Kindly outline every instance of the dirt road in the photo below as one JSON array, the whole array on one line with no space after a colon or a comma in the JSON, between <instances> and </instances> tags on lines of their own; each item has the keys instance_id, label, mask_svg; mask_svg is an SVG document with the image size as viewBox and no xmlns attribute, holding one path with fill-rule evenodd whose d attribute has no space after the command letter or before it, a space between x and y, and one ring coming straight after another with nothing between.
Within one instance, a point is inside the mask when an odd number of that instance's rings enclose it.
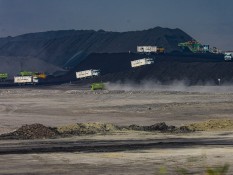
<instances>
[{"instance_id":1,"label":"dirt road","mask_svg":"<svg viewBox=\"0 0 233 175\"><path fill-rule=\"evenodd\" d=\"M214 167L226 163L230 164L229 174L233 174L231 167L233 154L232 147L233 131L219 131L217 132L199 132L188 134L170 134L139 132L119 132L108 135L94 135L48 140L1 140L0 143L0 174L119 174L160 174L158 173L176 174L180 171L184 171L184 168L192 174L200 174L209 167ZM18 89L4 89L0 90L0 133L5 133L13 130L24 124L40 123L49 126L60 126L75 123L96 122L111 123L119 125L128 125L132 124L145 125L149 125L160 122L165 122L170 125L180 126L186 124L213 119L233 119L233 92L188 92L166 91L99 91L93 92L86 90L80 90L74 86L61 86L40 89L36 88ZM54 150L47 153L41 153L47 150Z\"/></svg>"},{"instance_id":2,"label":"dirt road","mask_svg":"<svg viewBox=\"0 0 233 175\"><path fill-rule=\"evenodd\" d=\"M14 129L24 124L39 123L49 126L56 126L74 123L97 122L112 123L120 125L138 124L145 125L161 122L165 122L171 125L181 125L192 122L223 118L232 119L233 107L233 93L209 93L187 92L175 92L129 91L125 92L121 91L107 91L95 92L79 90L75 90L75 86L70 89L66 88L54 89L8 89L0 90L0 117L1 121L0 126L0 133Z\"/></svg>"}]
</instances>

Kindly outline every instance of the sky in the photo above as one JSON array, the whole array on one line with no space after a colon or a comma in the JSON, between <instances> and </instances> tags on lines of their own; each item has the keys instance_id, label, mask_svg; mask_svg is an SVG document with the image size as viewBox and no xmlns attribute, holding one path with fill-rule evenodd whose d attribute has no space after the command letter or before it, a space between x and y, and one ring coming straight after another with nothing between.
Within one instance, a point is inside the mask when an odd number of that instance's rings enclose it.
<instances>
[{"instance_id":1,"label":"sky","mask_svg":"<svg viewBox=\"0 0 233 175\"><path fill-rule=\"evenodd\" d=\"M233 0L0 0L0 37L12 36L16 36L21 34L38 32L56 30L63 30L76 29L74 30L86 29L97 30L102 29L108 31L120 31L118 32L141 30L157 27L179 28L184 31L203 44L209 44L217 47L223 50L233 50Z\"/></svg>"}]
</instances>

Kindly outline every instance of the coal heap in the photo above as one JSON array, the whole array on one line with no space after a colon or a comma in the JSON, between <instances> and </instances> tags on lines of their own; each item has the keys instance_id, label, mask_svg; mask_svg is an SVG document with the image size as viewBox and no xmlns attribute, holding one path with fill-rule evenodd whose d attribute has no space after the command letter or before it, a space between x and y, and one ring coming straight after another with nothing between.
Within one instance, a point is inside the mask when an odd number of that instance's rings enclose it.
<instances>
[{"instance_id":1,"label":"coal heap","mask_svg":"<svg viewBox=\"0 0 233 175\"><path fill-rule=\"evenodd\" d=\"M137 45L155 45L166 48L168 52L180 50L177 43L189 41L193 39L187 34L179 29L173 29L157 27L146 30L123 32L109 32L101 30L97 31L91 30L75 30L53 31L26 34L14 37L0 38L0 56L9 57L30 57L39 59L62 68L67 68L74 67L92 53L109 53L136 52Z\"/></svg>"}]
</instances>

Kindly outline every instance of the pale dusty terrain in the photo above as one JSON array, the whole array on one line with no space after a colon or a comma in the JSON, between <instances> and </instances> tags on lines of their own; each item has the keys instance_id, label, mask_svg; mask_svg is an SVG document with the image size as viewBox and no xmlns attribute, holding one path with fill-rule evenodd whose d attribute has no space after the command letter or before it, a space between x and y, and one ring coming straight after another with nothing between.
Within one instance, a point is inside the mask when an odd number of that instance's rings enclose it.
<instances>
[{"instance_id":1,"label":"pale dusty terrain","mask_svg":"<svg viewBox=\"0 0 233 175\"><path fill-rule=\"evenodd\" d=\"M233 93L230 91L204 92L148 91L101 91L93 92L86 90L80 90L75 86L59 86L57 87L52 87L5 89L0 89L0 133L10 132L24 124L40 123L49 126L59 126L80 122L94 122L113 123L119 125L128 125L132 124L149 125L160 122L165 122L170 125L180 126L186 124L213 119L233 119ZM95 151L52 152L48 153L10 154L4 154L0 156L0 174L81 174L159 174L159 172L167 172L170 174L176 174L183 167L187 169L193 174L199 174L209 166L223 165L225 163L231 164L230 171L232 171L233 153L232 149L233 131L220 131L218 132L200 132L185 134L171 134L140 132L125 132L113 133L109 135L93 135L50 140L17 141L11 140L0 140L0 150L7 147L21 147L44 145L62 145L67 142L67 146L78 143L85 145L84 141L88 141L88 145L109 144L124 144L145 143L145 147L141 147L137 149L128 149L126 145L120 150L104 150L103 152ZM149 148L146 145L151 142L156 145ZM159 146L161 143L169 143L164 146Z\"/></svg>"}]
</instances>

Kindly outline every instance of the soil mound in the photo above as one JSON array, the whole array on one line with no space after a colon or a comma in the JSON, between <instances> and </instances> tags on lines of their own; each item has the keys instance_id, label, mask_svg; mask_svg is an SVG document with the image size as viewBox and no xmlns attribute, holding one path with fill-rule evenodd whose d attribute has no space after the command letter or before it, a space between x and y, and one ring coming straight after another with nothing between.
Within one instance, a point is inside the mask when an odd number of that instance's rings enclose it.
<instances>
[{"instance_id":1,"label":"soil mound","mask_svg":"<svg viewBox=\"0 0 233 175\"><path fill-rule=\"evenodd\" d=\"M197 123L194 123L187 126L189 129L199 131L226 131L233 130L233 120L209 120L209 121Z\"/></svg>"},{"instance_id":2,"label":"soil mound","mask_svg":"<svg viewBox=\"0 0 233 175\"><path fill-rule=\"evenodd\" d=\"M129 127L126 127L126 129L140 131L148 131L152 132L154 131L165 132L180 133L184 133L193 132L194 130L185 126L178 127L174 126L169 126L164 122L160 122L162 123L157 123L153 125L147 126L130 125Z\"/></svg>"},{"instance_id":3,"label":"soil mound","mask_svg":"<svg viewBox=\"0 0 233 175\"><path fill-rule=\"evenodd\" d=\"M57 133L55 129L48 127L45 126L41 124L32 124L30 125L24 125L15 131L14 132L2 135L1 134L1 138L14 139L43 139L52 138L56 137L58 133Z\"/></svg>"},{"instance_id":4,"label":"soil mound","mask_svg":"<svg viewBox=\"0 0 233 175\"><path fill-rule=\"evenodd\" d=\"M57 130L61 135L84 135L89 134L104 133L111 132L119 129L120 128L112 124L100 123L77 123L75 124L64 126L58 127Z\"/></svg>"},{"instance_id":5,"label":"soil mound","mask_svg":"<svg viewBox=\"0 0 233 175\"><path fill-rule=\"evenodd\" d=\"M41 124L24 125L15 131L7 134L0 135L0 139L45 139L61 137L66 137L83 135L96 134L108 134L112 132L125 130L138 131L156 132L167 133L189 133L197 131L216 130L233 130L233 121L229 120L211 120L206 122L198 123L191 124L187 126L183 126L179 127L167 125L165 122L157 123L147 126L134 125L126 126L118 126L113 124L105 123L79 123L68 125L57 127L55 128L47 127Z\"/></svg>"}]
</instances>

